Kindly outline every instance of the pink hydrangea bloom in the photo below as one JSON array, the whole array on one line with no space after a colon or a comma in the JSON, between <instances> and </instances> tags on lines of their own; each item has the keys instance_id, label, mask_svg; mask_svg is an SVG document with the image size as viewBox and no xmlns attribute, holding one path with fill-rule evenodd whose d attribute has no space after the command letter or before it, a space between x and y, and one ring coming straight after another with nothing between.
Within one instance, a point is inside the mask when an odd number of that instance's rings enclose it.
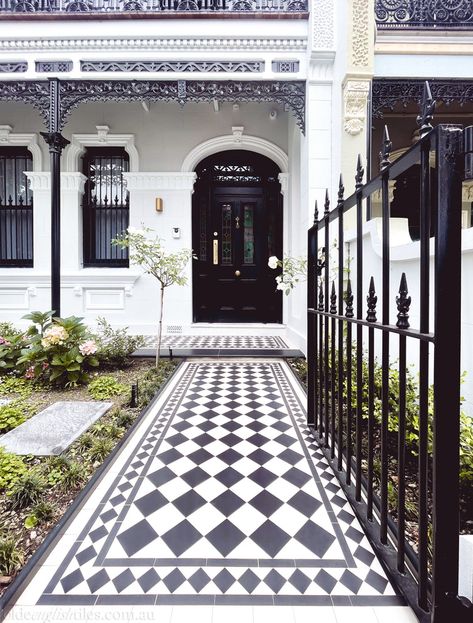
<instances>
[{"instance_id":1,"label":"pink hydrangea bloom","mask_svg":"<svg viewBox=\"0 0 473 623\"><path fill-rule=\"evenodd\" d=\"M81 354L85 356L94 354L97 350L97 346L95 342L92 340L87 340L79 346L79 350Z\"/></svg>"},{"instance_id":2,"label":"pink hydrangea bloom","mask_svg":"<svg viewBox=\"0 0 473 623\"><path fill-rule=\"evenodd\" d=\"M1 336L0 337L0 345L10 346L11 344L10 342Z\"/></svg>"}]
</instances>

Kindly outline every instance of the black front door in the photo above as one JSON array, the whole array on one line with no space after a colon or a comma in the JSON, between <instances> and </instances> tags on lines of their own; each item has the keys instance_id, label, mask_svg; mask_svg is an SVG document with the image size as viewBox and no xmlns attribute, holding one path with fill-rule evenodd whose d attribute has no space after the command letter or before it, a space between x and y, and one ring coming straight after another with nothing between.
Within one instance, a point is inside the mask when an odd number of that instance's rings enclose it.
<instances>
[{"instance_id":1,"label":"black front door","mask_svg":"<svg viewBox=\"0 0 473 623\"><path fill-rule=\"evenodd\" d=\"M275 272L268 268L268 257L275 255L281 256L282 236L282 210L277 172L272 171L278 167L266 158L245 152L226 152L213 158L213 163L207 163L198 179L194 202L194 250L199 258L194 263L194 320L202 322L282 322L282 308L281 293L276 291ZM261 159L271 164L272 176L261 165ZM257 163L263 171L257 171ZM227 164L219 164L223 160Z\"/></svg>"}]
</instances>

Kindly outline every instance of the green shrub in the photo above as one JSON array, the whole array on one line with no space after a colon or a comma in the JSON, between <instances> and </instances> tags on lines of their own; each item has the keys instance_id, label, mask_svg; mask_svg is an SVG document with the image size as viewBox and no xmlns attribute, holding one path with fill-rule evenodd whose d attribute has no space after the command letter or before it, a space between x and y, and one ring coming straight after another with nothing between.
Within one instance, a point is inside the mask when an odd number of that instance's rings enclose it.
<instances>
[{"instance_id":1,"label":"green shrub","mask_svg":"<svg viewBox=\"0 0 473 623\"><path fill-rule=\"evenodd\" d=\"M158 390L178 364L169 360L161 360L159 368L153 368L147 371L139 385L138 398L139 407L142 408L148 405Z\"/></svg>"},{"instance_id":2,"label":"green shrub","mask_svg":"<svg viewBox=\"0 0 473 623\"><path fill-rule=\"evenodd\" d=\"M131 336L127 334L128 328L113 329L103 316L97 319L98 331L95 338L99 346L99 350L97 355L101 365L112 367L123 367L130 363L130 355L137 349L145 345L145 341L143 336Z\"/></svg>"},{"instance_id":3,"label":"green shrub","mask_svg":"<svg viewBox=\"0 0 473 623\"><path fill-rule=\"evenodd\" d=\"M95 342L91 339L86 326L82 323L82 319L73 316L66 318L52 318L52 312L34 312L24 317L34 322L27 331L29 342L28 348L23 348L17 363L25 371L25 378L38 379L63 387L73 387L79 384L88 382L90 369L99 365L98 359L94 356L98 348Z\"/></svg>"},{"instance_id":4,"label":"green shrub","mask_svg":"<svg viewBox=\"0 0 473 623\"><path fill-rule=\"evenodd\" d=\"M53 517L55 513L55 509L52 503L45 501L39 501L33 508L33 515L40 521L48 521Z\"/></svg>"},{"instance_id":5,"label":"green shrub","mask_svg":"<svg viewBox=\"0 0 473 623\"><path fill-rule=\"evenodd\" d=\"M88 390L92 397L97 400L105 400L121 394L128 390L127 386L118 382L111 376L100 376L89 383Z\"/></svg>"},{"instance_id":6,"label":"green shrub","mask_svg":"<svg viewBox=\"0 0 473 623\"><path fill-rule=\"evenodd\" d=\"M9 453L0 447L0 490L10 491L20 478L26 473L27 467L22 458L14 454Z\"/></svg>"},{"instance_id":7,"label":"green shrub","mask_svg":"<svg viewBox=\"0 0 473 623\"><path fill-rule=\"evenodd\" d=\"M135 419L132 413L128 411L124 410L123 410L118 413L118 414L115 421L117 426L125 429L129 427Z\"/></svg>"},{"instance_id":8,"label":"green shrub","mask_svg":"<svg viewBox=\"0 0 473 623\"><path fill-rule=\"evenodd\" d=\"M22 353L28 344L28 340L21 334L6 337L2 337L0 341L0 372L5 373L9 373L13 372L22 374L26 367L20 360Z\"/></svg>"},{"instance_id":9,"label":"green shrub","mask_svg":"<svg viewBox=\"0 0 473 623\"><path fill-rule=\"evenodd\" d=\"M115 445L115 441L111 439L103 437L95 439L89 451L90 458L94 461L103 461L113 449Z\"/></svg>"},{"instance_id":10,"label":"green shrub","mask_svg":"<svg viewBox=\"0 0 473 623\"><path fill-rule=\"evenodd\" d=\"M18 547L18 541L12 536L4 535L0 537L0 575L10 576L14 574L17 569L23 564L23 556Z\"/></svg>"},{"instance_id":11,"label":"green shrub","mask_svg":"<svg viewBox=\"0 0 473 623\"><path fill-rule=\"evenodd\" d=\"M79 450L86 450L90 448L92 446L93 442L93 437L91 433L90 432L86 432L79 438L77 442L77 446Z\"/></svg>"},{"instance_id":12,"label":"green shrub","mask_svg":"<svg viewBox=\"0 0 473 623\"><path fill-rule=\"evenodd\" d=\"M84 471L84 467L80 463L76 461L71 461L65 471L62 482L62 487L65 489L71 489L77 487L85 481L86 477Z\"/></svg>"},{"instance_id":13,"label":"green shrub","mask_svg":"<svg viewBox=\"0 0 473 623\"><path fill-rule=\"evenodd\" d=\"M13 485L10 492L10 505L13 510L17 510L22 509L39 502L46 487L45 481L41 473L36 470L31 470L24 473Z\"/></svg>"},{"instance_id":14,"label":"green shrub","mask_svg":"<svg viewBox=\"0 0 473 623\"><path fill-rule=\"evenodd\" d=\"M12 404L8 404L0 407L0 433L5 433L15 428L26 420L26 417L24 413L20 408Z\"/></svg>"},{"instance_id":15,"label":"green shrub","mask_svg":"<svg viewBox=\"0 0 473 623\"><path fill-rule=\"evenodd\" d=\"M0 322L0 337L6 339L16 336L22 335L22 331L16 328L12 323L8 322Z\"/></svg>"}]
</instances>

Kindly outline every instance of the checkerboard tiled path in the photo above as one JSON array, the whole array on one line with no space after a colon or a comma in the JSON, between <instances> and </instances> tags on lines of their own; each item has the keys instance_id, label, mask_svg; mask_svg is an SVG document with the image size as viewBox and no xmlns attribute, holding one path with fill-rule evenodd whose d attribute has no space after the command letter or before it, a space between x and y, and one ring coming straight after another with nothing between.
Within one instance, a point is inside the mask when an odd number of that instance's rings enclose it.
<instances>
[{"instance_id":1,"label":"checkerboard tiled path","mask_svg":"<svg viewBox=\"0 0 473 623\"><path fill-rule=\"evenodd\" d=\"M404 603L395 593L323 455L305 426L304 396L286 364L279 360L235 360L231 361L191 361L183 364L174 380L144 418L46 560L25 602L51 606L93 606L226 605L337 605L392 606Z\"/></svg>"},{"instance_id":2,"label":"checkerboard tiled path","mask_svg":"<svg viewBox=\"0 0 473 623\"><path fill-rule=\"evenodd\" d=\"M275 336L252 336L230 335L226 336L218 335L164 335L162 341L162 348L182 349L243 350L272 350L289 349L288 345L281 337ZM156 336L146 336L146 342L145 347L150 348L156 348Z\"/></svg>"}]
</instances>

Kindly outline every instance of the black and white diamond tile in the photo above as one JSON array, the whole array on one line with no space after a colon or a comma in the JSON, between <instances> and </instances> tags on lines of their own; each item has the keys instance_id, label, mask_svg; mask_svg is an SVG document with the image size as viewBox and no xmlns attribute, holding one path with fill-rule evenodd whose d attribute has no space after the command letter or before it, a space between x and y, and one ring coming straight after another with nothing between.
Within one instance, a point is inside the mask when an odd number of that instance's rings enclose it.
<instances>
[{"instance_id":1,"label":"black and white diamond tile","mask_svg":"<svg viewBox=\"0 0 473 623\"><path fill-rule=\"evenodd\" d=\"M348 595L354 604L359 597L396 601L396 595L321 451L307 432L302 398L284 362L188 362L169 392L169 401L156 405L151 417L137 431L125 450L130 455L117 474L107 474L107 493L82 512L84 528L43 591L39 604L84 604L106 599L108 604L137 603L146 598L151 603L190 603L188 599L244 600L250 603L276 603L278 598L297 604L299 600Z\"/></svg>"},{"instance_id":2,"label":"black and white diamond tile","mask_svg":"<svg viewBox=\"0 0 473 623\"><path fill-rule=\"evenodd\" d=\"M251 336L231 335L227 336L217 335L165 335L162 340L162 348L183 349L213 349L224 350L228 349L257 350L262 349L266 350L277 349L277 350L289 348L288 344L280 337L276 336ZM145 347L150 348L156 348L156 336L145 336Z\"/></svg>"}]
</instances>

